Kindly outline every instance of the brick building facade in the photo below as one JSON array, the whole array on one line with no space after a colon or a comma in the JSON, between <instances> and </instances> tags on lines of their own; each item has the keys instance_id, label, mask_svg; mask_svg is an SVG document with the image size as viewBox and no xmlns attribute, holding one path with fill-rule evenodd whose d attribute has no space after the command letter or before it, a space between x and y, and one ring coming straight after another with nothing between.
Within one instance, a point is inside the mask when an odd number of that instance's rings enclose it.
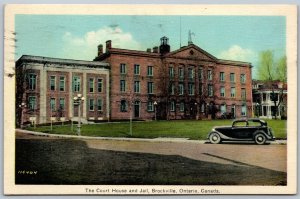
<instances>
[{"instance_id":1,"label":"brick building facade","mask_svg":"<svg viewBox=\"0 0 300 199\"><path fill-rule=\"evenodd\" d=\"M38 124L53 121L60 121L77 120L78 116L78 106L74 105L73 99L77 94L81 94L85 99L81 105L82 114L83 120L105 120L110 117L109 112L109 65L101 62L84 61L50 58L23 55L16 63L16 112L17 122L22 123L34 122ZM22 102L25 106L21 107Z\"/></svg>"},{"instance_id":2,"label":"brick building facade","mask_svg":"<svg viewBox=\"0 0 300 199\"><path fill-rule=\"evenodd\" d=\"M109 64L111 68L110 74L111 78L110 89L111 119L126 119L130 118L151 120L152 119L194 119L211 117L216 118L222 114L229 113L234 117L252 117L252 91L251 86L252 82L251 63L218 59L212 55L190 42L189 45L174 51L170 51L170 47L168 43L168 38L162 37L160 46L145 51L141 51L113 48L110 40L106 42L106 49L103 53L103 45L98 45L98 56L93 60L97 62L105 62Z\"/></svg>"}]
</instances>

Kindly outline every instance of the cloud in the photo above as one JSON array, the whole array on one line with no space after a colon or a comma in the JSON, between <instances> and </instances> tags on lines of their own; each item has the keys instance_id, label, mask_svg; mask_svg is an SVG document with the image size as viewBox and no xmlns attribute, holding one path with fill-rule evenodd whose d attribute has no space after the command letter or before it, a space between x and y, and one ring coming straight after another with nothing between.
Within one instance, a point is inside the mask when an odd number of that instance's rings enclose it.
<instances>
[{"instance_id":1,"label":"cloud","mask_svg":"<svg viewBox=\"0 0 300 199\"><path fill-rule=\"evenodd\" d=\"M239 61L252 62L256 60L257 55L253 50L249 49L244 49L238 45L233 45L228 49L224 51L221 52L218 57L222 59L231 60Z\"/></svg>"},{"instance_id":2,"label":"cloud","mask_svg":"<svg viewBox=\"0 0 300 199\"><path fill-rule=\"evenodd\" d=\"M91 31L84 34L85 35L79 36L75 35L69 32L65 32L63 36L64 47L63 50L63 57L71 59L84 60L93 60L97 54L97 46L102 43L105 51L105 42L108 40L112 40L112 47L119 48L131 49L136 50L142 50L142 45L134 39L130 32L124 32L120 27L116 26L111 26L109 27L104 27L95 31Z\"/></svg>"}]
</instances>

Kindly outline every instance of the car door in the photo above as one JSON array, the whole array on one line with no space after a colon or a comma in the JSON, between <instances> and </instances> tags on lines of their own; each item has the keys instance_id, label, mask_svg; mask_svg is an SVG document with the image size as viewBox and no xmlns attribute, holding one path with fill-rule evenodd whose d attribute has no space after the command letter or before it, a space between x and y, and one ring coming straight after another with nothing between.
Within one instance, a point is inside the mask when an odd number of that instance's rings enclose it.
<instances>
[{"instance_id":1,"label":"car door","mask_svg":"<svg viewBox=\"0 0 300 199\"><path fill-rule=\"evenodd\" d=\"M247 124L247 122L239 122L235 124L232 128L232 137L236 139L245 139L249 138L250 131L249 130Z\"/></svg>"}]
</instances>

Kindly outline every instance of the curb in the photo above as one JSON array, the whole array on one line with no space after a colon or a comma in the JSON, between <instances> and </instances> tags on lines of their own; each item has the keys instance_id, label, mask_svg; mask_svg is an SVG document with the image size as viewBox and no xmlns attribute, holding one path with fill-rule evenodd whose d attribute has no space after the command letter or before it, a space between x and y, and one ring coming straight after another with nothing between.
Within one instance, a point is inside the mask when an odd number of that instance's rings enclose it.
<instances>
[{"instance_id":1,"label":"curb","mask_svg":"<svg viewBox=\"0 0 300 199\"><path fill-rule=\"evenodd\" d=\"M130 138L110 137L102 137L82 136L72 135L56 134L52 134L40 132L30 131L22 129L16 129L15 131L19 133L22 133L30 135L42 136L46 137L65 138L81 139L96 140L105 140L124 141L131 141L150 142L165 142L178 143L190 143L205 144L209 144L211 143L207 140L189 140L189 138L162 138L162 137L150 139L148 138ZM272 145L286 145L287 141L288 140L276 140L272 142L269 143Z\"/></svg>"}]
</instances>

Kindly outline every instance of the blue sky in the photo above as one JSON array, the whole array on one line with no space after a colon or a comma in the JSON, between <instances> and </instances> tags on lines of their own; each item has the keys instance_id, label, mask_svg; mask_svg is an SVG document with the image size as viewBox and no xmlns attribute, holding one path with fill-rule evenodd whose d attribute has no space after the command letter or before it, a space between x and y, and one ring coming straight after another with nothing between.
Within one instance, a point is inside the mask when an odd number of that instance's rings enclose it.
<instances>
[{"instance_id":1,"label":"blue sky","mask_svg":"<svg viewBox=\"0 0 300 199\"><path fill-rule=\"evenodd\" d=\"M188 39L188 31L190 30L195 34L192 38L193 43L213 55L219 58L233 60L251 62L254 66L254 75L258 59L259 52L265 50L273 50L276 59L286 54L286 28L285 17L279 16L138 16L98 15L100 16L76 15L16 15L15 22L16 40L16 59L25 54L31 55L83 60L91 60L96 56L98 43L105 44L105 40L112 40L113 47L138 50L145 50L159 45L161 36L167 36L172 50L177 50L180 46L180 20L181 22L181 42L182 46L187 45Z\"/></svg>"}]
</instances>

